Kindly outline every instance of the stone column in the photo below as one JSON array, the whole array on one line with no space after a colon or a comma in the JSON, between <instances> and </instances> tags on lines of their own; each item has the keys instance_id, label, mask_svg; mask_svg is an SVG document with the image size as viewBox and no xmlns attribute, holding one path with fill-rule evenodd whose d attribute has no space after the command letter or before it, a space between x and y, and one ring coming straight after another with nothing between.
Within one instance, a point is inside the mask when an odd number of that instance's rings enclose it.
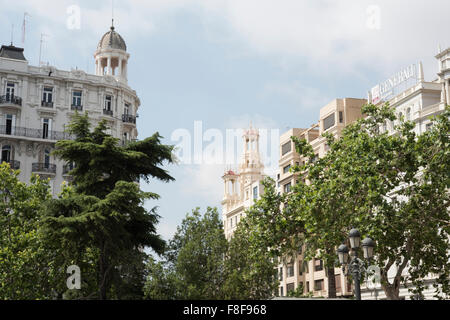
<instances>
[{"instance_id":1,"label":"stone column","mask_svg":"<svg viewBox=\"0 0 450 320\"><path fill-rule=\"evenodd\" d=\"M120 57L118 61L118 69L117 76L121 77L122 75L122 60Z\"/></svg>"},{"instance_id":2,"label":"stone column","mask_svg":"<svg viewBox=\"0 0 450 320\"><path fill-rule=\"evenodd\" d=\"M113 74L112 73L111 66L111 58L109 55L107 58L107 72L105 72L109 75Z\"/></svg>"}]
</instances>

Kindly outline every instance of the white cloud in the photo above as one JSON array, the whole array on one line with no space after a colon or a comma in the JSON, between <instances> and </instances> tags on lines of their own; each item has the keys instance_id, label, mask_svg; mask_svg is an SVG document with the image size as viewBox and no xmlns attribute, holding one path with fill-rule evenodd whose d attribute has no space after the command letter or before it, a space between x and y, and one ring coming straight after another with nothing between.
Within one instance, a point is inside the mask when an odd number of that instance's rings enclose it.
<instances>
[{"instance_id":1,"label":"white cloud","mask_svg":"<svg viewBox=\"0 0 450 320\"><path fill-rule=\"evenodd\" d=\"M192 196L205 199L209 199L211 206L220 202L223 195L223 183L221 177L223 174L225 169L224 165L202 164L204 165L184 165L182 173L177 179L181 193L185 195Z\"/></svg>"},{"instance_id":2,"label":"white cloud","mask_svg":"<svg viewBox=\"0 0 450 320\"><path fill-rule=\"evenodd\" d=\"M208 38L217 38L229 42L233 38L239 43L243 52L249 49L261 55L274 56L284 61L289 61L294 65L299 59L306 61L306 67L316 72L326 73L333 70L361 74L360 67L370 68L390 75L400 66L421 59L425 60L425 69L430 68L434 77L436 65L433 57L439 43L446 48L447 30L447 14L450 9L450 1L412 1L400 0L394 1L382 0L334 1L330 0L312 1L288 0L154 0L150 1L130 0L115 3L115 18L117 29L129 39L140 39L167 26L167 16L182 10L196 13L202 21ZM92 41L96 42L101 34L110 26L111 6L109 1L98 3L80 1L83 34L68 32L65 26L67 16L66 9L74 2L66 0L60 1L43 0L37 1L25 0L17 4L16 11L27 11L33 16L30 20L30 25L51 28L53 42L72 36L82 48L92 52ZM380 30L367 28L368 15L367 9L370 5L377 5L380 9Z\"/></svg>"}]
</instances>

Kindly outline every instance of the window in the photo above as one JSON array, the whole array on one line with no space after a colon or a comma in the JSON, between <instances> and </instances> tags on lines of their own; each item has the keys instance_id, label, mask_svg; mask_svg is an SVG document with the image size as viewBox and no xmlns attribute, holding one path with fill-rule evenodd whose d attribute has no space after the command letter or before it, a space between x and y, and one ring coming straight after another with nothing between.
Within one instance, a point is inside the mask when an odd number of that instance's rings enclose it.
<instances>
[{"instance_id":1,"label":"window","mask_svg":"<svg viewBox=\"0 0 450 320\"><path fill-rule=\"evenodd\" d=\"M289 152L291 151L291 141L288 142L282 145L282 155L284 155Z\"/></svg>"},{"instance_id":2,"label":"window","mask_svg":"<svg viewBox=\"0 0 450 320\"><path fill-rule=\"evenodd\" d=\"M130 113L130 104L126 103L124 105L124 114L127 115Z\"/></svg>"},{"instance_id":3,"label":"window","mask_svg":"<svg viewBox=\"0 0 450 320\"><path fill-rule=\"evenodd\" d=\"M13 115L6 114L6 121L5 134L9 135L13 134L13 117L14 119Z\"/></svg>"},{"instance_id":4,"label":"window","mask_svg":"<svg viewBox=\"0 0 450 320\"><path fill-rule=\"evenodd\" d=\"M1 160L0 162L7 162L9 163L11 159L11 146L9 145L5 145L3 146L2 147Z\"/></svg>"},{"instance_id":5,"label":"window","mask_svg":"<svg viewBox=\"0 0 450 320\"><path fill-rule=\"evenodd\" d=\"M427 123L426 126L426 131L432 130L431 129L433 125L433 123Z\"/></svg>"},{"instance_id":6,"label":"window","mask_svg":"<svg viewBox=\"0 0 450 320\"><path fill-rule=\"evenodd\" d=\"M50 127L51 123L51 119L45 118L43 118L42 121L42 138L44 139L48 139L49 137L49 133L51 129Z\"/></svg>"},{"instance_id":7,"label":"window","mask_svg":"<svg viewBox=\"0 0 450 320\"><path fill-rule=\"evenodd\" d=\"M343 112L341 111L339 111L339 123L343 123L344 122L343 119Z\"/></svg>"},{"instance_id":8,"label":"window","mask_svg":"<svg viewBox=\"0 0 450 320\"><path fill-rule=\"evenodd\" d=\"M300 259L298 262L298 267L300 277L302 274L303 276L303 263Z\"/></svg>"},{"instance_id":9,"label":"window","mask_svg":"<svg viewBox=\"0 0 450 320\"><path fill-rule=\"evenodd\" d=\"M320 280L315 280L314 283L314 290L317 291L321 291L323 290L324 280L322 279Z\"/></svg>"},{"instance_id":10,"label":"window","mask_svg":"<svg viewBox=\"0 0 450 320\"><path fill-rule=\"evenodd\" d=\"M105 98L105 102L104 109L108 111L111 111L112 105L112 96L108 95L106 95Z\"/></svg>"},{"instance_id":11,"label":"window","mask_svg":"<svg viewBox=\"0 0 450 320\"><path fill-rule=\"evenodd\" d=\"M306 281L306 291L307 293L311 291L310 290L309 281Z\"/></svg>"},{"instance_id":12,"label":"window","mask_svg":"<svg viewBox=\"0 0 450 320\"><path fill-rule=\"evenodd\" d=\"M233 222L231 217L230 219L230 228L234 227L233 226Z\"/></svg>"},{"instance_id":13,"label":"window","mask_svg":"<svg viewBox=\"0 0 450 320\"><path fill-rule=\"evenodd\" d=\"M406 112L406 120L409 121L411 120L411 108L408 108Z\"/></svg>"},{"instance_id":14,"label":"window","mask_svg":"<svg viewBox=\"0 0 450 320\"><path fill-rule=\"evenodd\" d=\"M50 163L50 151L49 149L45 149L44 154L44 167L47 169L49 169Z\"/></svg>"},{"instance_id":15,"label":"window","mask_svg":"<svg viewBox=\"0 0 450 320\"><path fill-rule=\"evenodd\" d=\"M72 96L72 105L74 106L81 107L82 105L82 91L73 91Z\"/></svg>"},{"instance_id":16,"label":"window","mask_svg":"<svg viewBox=\"0 0 450 320\"><path fill-rule=\"evenodd\" d=\"M283 287L282 285L280 288L280 296L284 296Z\"/></svg>"},{"instance_id":17,"label":"window","mask_svg":"<svg viewBox=\"0 0 450 320\"><path fill-rule=\"evenodd\" d=\"M335 115L334 113L330 115L323 120L323 130L326 130L335 125Z\"/></svg>"},{"instance_id":18,"label":"window","mask_svg":"<svg viewBox=\"0 0 450 320\"><path fill-rule=\"evenodd\" d=\"M253 189L253 199L256 200L258 199L258 186L255 186Z\"/></svg>"},{"instance_id":19,"label":"window","mask_svg":"<svg viewBox=\"0 0 450 320\"><path fill-rule=\"evenodd\" d=\"M280 174L277 174L277 180L280 180Z\"/></svg>"},{"instance_id":20,"label":"window","mask_svg":"<svg viewBox=\"0 0 450 320\"><path fill-rule=\"evenodd\" d=\"M282 281L283 279L283 267L280 267L279 270L279 281Z\"/></svg>"},{"instance_id":21,"label":"window","mask_svg":"<svg viewBox=\"0 0 450 320\"><path fill-rule=\"evenodd\" d=\"M284 191L285 193L289 193L291 190L291 184L290 182L284 185Z\"/></svg>"},{"instance_id":22,"label":"window","mask_svg":"<svg viewBox=\"0 0 450 320\"><path fill-rule=\"evenodd\" d=\"M384 121L383 126L383 132L387 132L387 121Z\"/></svg>"},{"instance_id":23,"label":"window","mask_svg":"<svg viewBox=\"0 0 450 320\"><path fill-rule=\"evenodd\" d=\"M322 271L323 269L323 260L319 259L320 260L315 260L315 271Z\"/></svg>"},{"instance_id":24,"label":"window","mask_svg":"<svg viewBox=\"0 0 450 320\"><path fill-rule=\"evenodd\" d=\"M6 99L7 101L11 101L12 97L13 99L15 95L15 83L13 82L7 82L6 87Z\"/></svg>"},{"instance_id":25,"label":"window","mask_svg":"<svg viewBox=\"0 0 450 320\"><path fill-rule=\"evenodd\" d=\"M284 174L288 173L291 167L290 163L289 165L288 165L283 168L283 172Z\"/></svg>"},{"instance_id":26,"label":"window","mask_svg":"<svg viewBox=\"0 0 450 320\"><path fill-rule=\"evenodd\" d=\"M293 264L289 264L287 267L287 277L293 277L294 275L294 266Z\"/></svg>"},{"instance_id":27,"label":"window","mask_svg":"<svg viewBox=\"0 0 450 320\"><path fill-rule=\"evenodd\" d=\"M287 294L292 291L295 291L295 287L294 283L290 283L286 285L286 290Z\"/></svg>"},{"instance_id":28,"label":"window","mask_svg":"<svg viewBox=\"0 0 450 320\"><path fill-rule=\"evenodd\" d=\"M44 87L42 101L42 106L51 107L53 107L52 106L53 98L52 100L53 94L53 88L51 87Z\"/></svg>"}]
</instances>

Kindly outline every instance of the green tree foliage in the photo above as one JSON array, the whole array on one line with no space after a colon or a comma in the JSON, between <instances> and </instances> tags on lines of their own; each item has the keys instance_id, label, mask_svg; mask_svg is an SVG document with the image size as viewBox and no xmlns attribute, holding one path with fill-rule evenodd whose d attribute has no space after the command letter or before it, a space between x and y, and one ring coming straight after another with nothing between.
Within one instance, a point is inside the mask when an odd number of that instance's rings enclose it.
<instances>
[{"instance_id":1,"label":"green tree foliage","mask_svg":"<svg viewBox=\"0 0 450 320\"><path fill-rule=\"evenodd\" d=\"M450 166L448 137L450 110L447 106L443 114L437 117L431 130L419 135L414 132L415 124L397 118L388 104L383 106L365 105L362 110L366 117L345 128L340 138L335 140L330 134L325 134L330 149L323 158L315 159L312 147L306 141L292 137L298 153L310 160L304 165L293 168L306 179L307 184L300 179L291 194L277 197L273 192L261 199L267 206L266 210L255 216L260 232L269 244L283 251L290 250L300 243L306 243L306 257L318 256L325 261L330 272L336 262L335 248L347 239L349 230L353 227L359 228L362 234L375 240L377 244L374 263L381 268L381 283L388 299L398 299L401 283L411 282L416 285L416 292L423 291L423 279L430 273L437 275L436 295L442 297L449 293L449 182ZM385 122L396 122L396 135L380 130ZM393 266L395 270L393 279L388 279L388 271ZM408 267L409 277L402 276Z\"/></svg>"},{"instance_id":2,"label":"green tree foliage","mask_svg":"<svg viewBox=\"0 0 450 320\"><path fill-rule=\"evenodd\" d=\"M225 267L226 279L224 287L225 299L267 299L273 296L277 291L279 283L277 276L277 265L278 259L272 252L268 250L267 244L259 233L258 225L252 222L253 213L262 210L263 202L255 205L239 223L231 239L225 262Z\"/></svg>"},{"instance_id":3,"label":"green tree foliage","mask_svg":"<svg viewBox=\"0 0 450 320\"><path fill-rule=\"evenodd\" d=\"M52 253L44 249L39 230L39 218L43 209L43 203L50 198L48 183L36 176L32 177L29 185L18 180L19 171L11 170L8 163L1 163L0 168L0 289L0 299L42 299L51 298L51 289L53 284L52 277L54 269L51 263Z\"/></svg>"},{"instance_id":4,"label":"green tree foliage","mask_svg":"<svg viewBox=\"0 0 450 320\"><path fill-rule=\"evenodd\" d=\"M122 146L117 139L105 133L107 128L103 121L91 132L87 113L83 115L75 115L69 130L77 139L57 141L54 154L67 162L72 162L75 168L71 172L73 179L72 187L65 189L60 198L49 201L47 211L43 220L47 243L54 249L65 248L57 263L65 267L74 263L81 268L82 290L66 293L66 297L77 298L121 299L142 298L145 275L145 247L151 248L158 253L162 253L165 243L156 232L156 227L159 217L156 213L156 208L147 211L144 206L145 201L159 198L158 194L141 191L136 181L141 178L147 181L152 177L167 182L174 180L161 166L166 162L172 162L172 146L161 145L158 133L141 141Z\"/></svg>"},{"instance_id":5,"label":"green tree foliage","mask_svg":"<svg viewBox=\"0 0 450 320\"><path fill-rule=\"evenodd\" d=\"M153 299L223 299L222 287L224 280L224 258L227 248L227 241L224 236L222 223L219 218L217 209L208 207L203 216L197 208L187 215L178 228L174 236L170 241L163 261L158 262L150 261L149 266L149 275L146 287L146 297Z\"/></svg>"}]
</instances>

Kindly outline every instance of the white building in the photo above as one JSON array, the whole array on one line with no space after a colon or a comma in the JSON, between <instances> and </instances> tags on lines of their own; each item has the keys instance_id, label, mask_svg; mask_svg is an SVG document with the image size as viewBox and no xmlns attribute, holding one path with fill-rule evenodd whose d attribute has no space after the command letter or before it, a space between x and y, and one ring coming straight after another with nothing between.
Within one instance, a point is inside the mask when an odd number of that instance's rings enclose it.
<instances>
[{"instance_id":1,"label":"white building","mask_svg":"<svg viewBox=\"0 0 450 320\"><path fill-rule=\"evenodd\" d=\"M0 139L1 161L9 162L13 168L22 170L19 176L21 181L28 181L34 172L44 178L50 178L53 195L58 194L62 182L70 178L67 174L71 166L51 155L57 140L72 138L64 132L75 112L88 112L93 127L101 120L105 119L112 135L124 142L135 139L138 134L136 127L136 117L140 102L136 92L127 85L127 67L129 58L125 42L113 27L102 36L94 55L96 66L95 76L80 70L63 71L50 66L32 67L26 59L23 50L12 45L0 47Z\"/></svg>"},{"instance_id":2,"label":"white building","mask_svg":"<svg viewBox=\"0 0 450 320\"><path fill-rule=\"evenodd\" d=\"M435 56L438 61L439 68L438 77L431 81L425 81L422 64L420 63L412 65L405 69L386 81L389 87L385 92L387 96L383 97L383 89L378 96L378 89L369 91L369 100L378 105L388 102L394 109L397 115L407 121L414 121L416 125L414 131L418 136L428 130L432 126L431 117L442 113L450 100L449 83L450 85L450 47L447 50L441 51ZM372 278L367 281L363 282L361 288L361 299L387 299L379 283L373 285ZM423 293L425 299L433 299L434 294L433 281L431 274L425 281L425 289ZM401 120L397 120L397 123L386 122L380 130L395 134L394 126ZM405 286L401 285L399 295L402 298L410 300L412 295ZM397 271L396 264L388 270L388 279L392 281ZM402 276L408 276L408 267L402 271ZM376 91L376 97L372 94Z\"/></svg>"},{"instance_id":3,"label":"white building","mask_svg":"<svg viewBox=\"0 0 450 320\"><path fill-rule=\"evenodd\" d=\"M224 227L225 236L229 241L240 220L245 214L245 210L253 205L263 191L263 187L262 182L266 176L264 174L264 166L261 160L259 149L259 131L251 127L243 133L244 147L242 158L238 172L228 169L222 177L224 181L224 197L222 201L222 216Z\"/></svg>"}]
</instances>

